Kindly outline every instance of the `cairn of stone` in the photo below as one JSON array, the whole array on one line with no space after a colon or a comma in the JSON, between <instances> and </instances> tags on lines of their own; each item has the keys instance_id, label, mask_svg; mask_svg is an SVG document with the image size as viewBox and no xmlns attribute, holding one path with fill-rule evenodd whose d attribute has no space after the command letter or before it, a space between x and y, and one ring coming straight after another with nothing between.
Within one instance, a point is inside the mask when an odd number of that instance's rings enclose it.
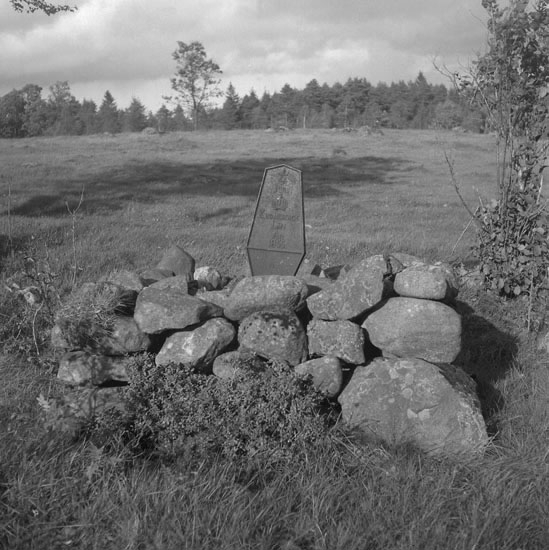
<instances>
[{"instance_id":1,"label":"cairn of stone","mask_svg":"<svg viewBox=\"0 0 549 550\"><path fill-rule=\"evenodd\" d=\"M128 381L127 365L133 354L154 351L157 366L173 363L191 366L199 372L222 378L261 375L270 360L286 361L301 376L310 376L316 389L341 405L342 421L370 436L392 443L410 443L430 454L446 456L479 453L489 442L474 382L460 367L452 365L461 350L461 317L452 306L459 290L452 268L442 263L428 264L412 256L396 253L386 257L379 255L368 257L354 266L315 267L311 273L295 276L263 275L232 281L210 266L195 267L195 260L178 245L166 251L156 267L139 272L119 271L77 290L77 297L100 292L120 301L99 328L92 323L76 324L71 300L58 314L52 333L52 346L60 353L58 379L74 389L64 402L76 419L84 419L107 407L123 407L120 390Z\"/></svg>"}]
</instances>

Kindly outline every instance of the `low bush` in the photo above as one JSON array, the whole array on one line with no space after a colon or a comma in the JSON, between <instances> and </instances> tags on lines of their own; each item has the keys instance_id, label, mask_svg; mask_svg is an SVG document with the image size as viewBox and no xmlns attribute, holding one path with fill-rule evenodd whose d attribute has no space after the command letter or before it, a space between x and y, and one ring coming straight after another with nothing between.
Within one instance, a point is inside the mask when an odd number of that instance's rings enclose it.
<instances>
[{"instance_id":1,"label":"low bush","mask_svg":"<svg viewBox=\"0 0 549 550\"><path fill-rule=\"evenodd\" d=\"M310 380L298 377L286 364L272 361L264 373L245 371L230 381L199 373L186 366L174 364L156 366L151 355L142 355L135 359L130 371L130 384L126 392L126 411L100 416L91 430L91 438L99 445L122 433L126 441L136 447L135 451L146 451L166 457L178 457L184 460L205 460L217 455L233 459L263 453L275 460L290 456L324 438L335 419L335 413L328 407L322 395L315 391Z\"/></svg>"},{"instance_id":2,"label":"low bush","mask_svg":"<svg viewBox=\"0 0 549 550\"><path fill-rule=\"evenodd\" d=\"M13 256L4 266L0 288L0 302L2 306L0 313L0 350L5 354L30 357L40 355L49 345L50 330L53 323L53 313L58 306L60 298L56 285L55 276L50 267L47 259L38 259L32 251L25 251Z\"/></svg>"}]
</instances>

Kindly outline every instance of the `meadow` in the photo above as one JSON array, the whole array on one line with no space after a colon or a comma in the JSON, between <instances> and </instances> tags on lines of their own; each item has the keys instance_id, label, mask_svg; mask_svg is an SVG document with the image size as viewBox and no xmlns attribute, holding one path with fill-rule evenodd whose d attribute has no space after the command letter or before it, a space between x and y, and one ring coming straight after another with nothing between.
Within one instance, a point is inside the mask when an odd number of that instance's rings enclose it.
<instances>
[{"instance_id":1,"label":"meadow","mask_svg":"<svg viewBox=\"0 0 549 550\"><path fill-rule=\"evenodd\" d=\"M183 461L152 460L47 429L40 421L39 394L48 399L64 392L55 382L56 365L46 345L55 307L72 288L116 269L139 269L155 265L165 247L178 243L202 265L212 265L231 277L248 274L245 246L264 169L284 162L303 173L307 253L300 271L357 261L374 253L401 252L469 267L473 265L474 226L453 185L446 156L454 168L462 197L472 210L495 197L495 140L494 136L435 131L385 131L384 135L300 130L286 132L238 131L148 135L134 134L0 140L0 377L0 549L76 548L89 549L388 549L540 549L549 547L549 383L547 354L537 351L534 338L525 331L524 303L506 301L479 290L463 290L458 307L464 316L464 349L457 362L477 376L487 423L493 440L485 456L454 462L426 457L413 449L362 442L340 427L324 442L290 462L253 459L241 464L214 457L191 467ZM50 302L38 312L14 294L14 285L36 284L47 291Z\"/></svg>"}]
</instances>

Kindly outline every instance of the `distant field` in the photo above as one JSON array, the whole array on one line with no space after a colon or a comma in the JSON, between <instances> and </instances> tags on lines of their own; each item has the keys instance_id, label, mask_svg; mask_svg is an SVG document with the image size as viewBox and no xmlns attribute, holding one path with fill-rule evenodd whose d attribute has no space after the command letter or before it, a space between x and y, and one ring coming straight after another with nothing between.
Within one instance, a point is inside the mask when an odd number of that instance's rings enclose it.
<instances>
[{"instance_id":1,"label":"distant field","mask_svg":"<svg viewBox=\"0 0 549 550\"><path fill-rule=\"evenodd\" d=\"M462 352L456 362L475 375L489 432L494 438L485 456L456 462L431 458L411 448L358 442L340 428L295 460L277 462L261 454L239 462L215 456L197 466L180 456L173 463L131 453L118 429L107 440L73 439L63 432L46 430L39 407L66 391L55 380L58 362L48 354L50 331L61 298L70 290L113 269L152 267L169 244L178 243L196 258L198 265L211 265L232 276L247 274L245 246L264 169L284 162L303 171L306 223L307 255L302 270L356 261L371 254L394 250L415 254L430 260L470 261L469 249L475 238L468 216L451 183L445 153L452 158L463 196L471 208L494 197L495 145L493 136L427 131L387 131L381 136L325 131L294 131L282 133L234 131L222 132L0 140L0 448L0 548L12 550L80 549L91 550L246 550L546 550L549 546L548 514L549 508L549 357L524 330L526 302L504 300L477 289L462 289L456 306L463 318ZM38 284L45 299L31 306L14 290Z\"/></svg>"},{"instance_id":2,"label":"distant field","mask_svg":"<svg viewBox=\"0 0 549 550\"><path fill-rule=\"evenodd\" d=\"M84 189L84 201L75 218L79 262L88 281L110 267L144 267L157 260L160 250L172 243L179 243L202 264L213 264L234 275L246 273L245 245L264 168L284 162L303 171L306 216L307 260L312 263L332 264L355 261L367 254L388 251L403 251L434 259L450 259L452 249L469 219L452 186L444 151L454 160L465 198L474 209L479 199L494 195L494 136L431 131L386 131L383 136L313 130L278 133L250 131L178 133L159 135L124 134L113 136L68 137L0 140L0 213L3 219L0 234L7 234L7 213L11 210L11 231L16 242L47 239L60 262L67 252L72 220L67 208L75 208ZM465 259L474 234L469 229L452 256ZM7 188L11 186L11 205Z\"/></svg>"}]
</instances>

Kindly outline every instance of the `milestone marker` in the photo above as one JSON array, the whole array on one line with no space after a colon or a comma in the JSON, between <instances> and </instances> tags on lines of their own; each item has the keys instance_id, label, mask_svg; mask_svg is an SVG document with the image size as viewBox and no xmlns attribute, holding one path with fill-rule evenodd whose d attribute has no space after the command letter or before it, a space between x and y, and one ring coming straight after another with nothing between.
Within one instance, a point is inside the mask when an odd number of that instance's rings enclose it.
<instances>
[{"instance_id":1,"label":"milestone marker","mask_svg":"<svg viewBox=\"0 0 549 550\"><path fill-rule=\"evenodd\" d=\"M305 238L303 192L301 171L286 165L280 165L265 169L247 245L248 259L252 275L295 275L305 255Z\"/></svg>"}]
</instances>

